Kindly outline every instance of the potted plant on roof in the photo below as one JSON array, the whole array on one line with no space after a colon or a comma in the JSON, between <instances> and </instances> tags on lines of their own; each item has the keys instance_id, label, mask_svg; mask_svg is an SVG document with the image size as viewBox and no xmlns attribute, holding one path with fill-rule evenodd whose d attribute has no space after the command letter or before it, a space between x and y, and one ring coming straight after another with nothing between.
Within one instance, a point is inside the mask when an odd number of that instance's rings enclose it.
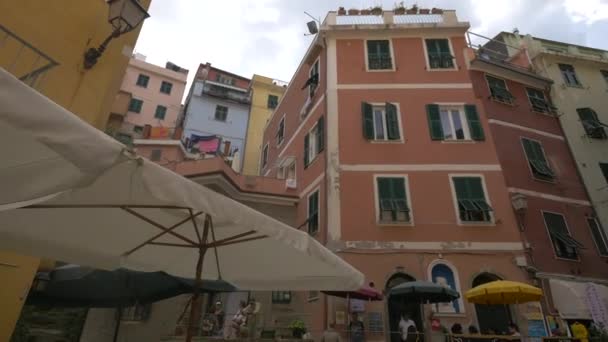
<instances>
[{"instance_id":1,"label":"potted plant on roof","mask_svg":"<svg viewBox=\"0 0 608 342\"><path fill-rule=\"evenodd\" d=\"M373 6L375 7L371 8L371 13L374 15L382 15L383 13L383 8L380 6Z\"/></svg>"},{"instance_id":2,"label":"potted plant on roof","mask_svg":"<svg viewBox=\"0 0 608 342\"><path fill-rule=\"evenodd\" d=\"M394 10L394 14L397 15L402 15L406 13L406 9L403 1L402 1L397 4L395 4Z\"/></svg>"},{"instance_id":3,"label":"potted plant on roof","mask_svg":"<svg viewBox=\"0 0 608 342\"><path fill-rule=\"evenodd\" d=\"M290 323L288 327L292 332L292 336L295 338L301 339L302 337L306 332L306 330L305 325L303 321L299 319L296 319Z\"/></svg>"},{"instance_id":4,"label":"potted plant on roof","mask_svg":"<svg viewBox=\"0 0 608 342\"><path fill-rule=\"evenodd\" d=\"M338 15L346 15L347 12L346 11L344 7L339 7L338 11Z\"/></svg>"},{"instance_id":5,"label":"potted plant on roof","mask_svg":"<svg viewBox=\"0 0 608 342\"><path fill-rule=\"evenodd\" d=\"M415 3L412 7L407 10L407 14L417 14L418 12L418 5L416 4Z\"/></svg>"},{"instance_id":6,"label":"potted plant on roof","mask_svg":"<svg viewBox=\"0 0 608 342\"><path fill-rule=\"evenodd\" d=\"M431 13L434 14L443 14L443 9L437 8L432 8Z\"/></svg>"},{"instance_id":7,"label":"potted plant on roof","mask_svg":"<svg viewBox=\"0 0 608 342\"><path fill-rule=\"evenodd\" d=\"M430 9L420 9L419 12L421 14L428 14L430 13Z\"/></svg>"},{"instance_id":8,"label":"potted plant on roof","mask_svg":"<svg viewBox=\"0 0 608 342\"><path fill-rule=\"evenodd\" d=\"M358 15L359 13L359 9L353 8L352 8L348 10L348 15Z\"/></svg>"},{"instance_id":9,"label":"potted plant on roof","mask_svg":"<svg viewBox=\"0 0 608 342\"><path fill-rule=\"evenodd\" d=\"M370 15L371 13L371 8L369 9L361 9L361 15Z\"/></svg>"}]
</instances>

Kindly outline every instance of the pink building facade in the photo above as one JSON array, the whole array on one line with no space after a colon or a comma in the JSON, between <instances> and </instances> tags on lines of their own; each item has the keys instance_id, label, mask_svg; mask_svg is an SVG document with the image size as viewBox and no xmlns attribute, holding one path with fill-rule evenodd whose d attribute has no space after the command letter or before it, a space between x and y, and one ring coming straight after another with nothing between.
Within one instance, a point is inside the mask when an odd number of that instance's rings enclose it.
<instances>
[{"instance_id":1,"label":"pink building facade","mask_svg":"<svg viewBox=\"0 0 608 342\"><path fill-rule=\"evenodd\" d=\"M111 120L121 116L120 133L131 135L134 139L143 137L148 138L172 138L180 112L182 99L185 89L188 71L168 62L165 68L148 63L140 57L136 56L130 59L121 87L121 94L129 94L130 98L125 113L113 113Z\"/></svg>"},{"instance_id":2,"label":"pink building facade","mask_svg":"<svg viewBox=\"0 0 608 342\"><path fill-rule=\"evenodd\" d=\"M496 279L527 281L525 252L500 163L482 104L474 92L465 56L468 51L464 35L470 24L458 21L454 11L425 15L399 15L386 11L380 16L342 16L330 11L265 130L261 165L264 176L281 178L286 169L294 170L298 193L297 224L365 274L369 283L388 293L393 286L412 280L426 280L452 287L462 293L475 286ZM516 320L515 308L473 306L462 299L437 306L425 305L423 317L418 307L389 300L347 308L345 301L311 291L292 295L308 313L309 330L319 333L329 323L335 322L339 328L346 328L348 311L359 310L370 340L400 340L398 325L400 315L405 314L415 319L419 332L428 328L431 311L448 328L455 322L503 332L510 321Z\"/></svg>"}]
</instances>

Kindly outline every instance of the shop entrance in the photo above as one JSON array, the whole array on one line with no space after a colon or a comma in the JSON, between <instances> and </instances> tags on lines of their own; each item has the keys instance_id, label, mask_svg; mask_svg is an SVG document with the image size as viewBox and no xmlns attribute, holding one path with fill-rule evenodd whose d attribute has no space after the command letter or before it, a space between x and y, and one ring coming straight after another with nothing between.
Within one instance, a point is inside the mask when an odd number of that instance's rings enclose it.
<instances>
[{"instance_id":1,"label":"shop entrance","mask_svg":"<svg viewBox=\"0 0 608 342\"><path fill-rule=\"evenodd\" d=\"M422 320L420 306L418 303L408 303L396 297L387 297L388 314L389 340L391 342L401 342L401 338L399 330L399 323L402 315L406 315L415 322L420 333L422 329ZM396 273L386 282L386 294L393 287L406 282L416 281L416 278L404 273Z\"/></svg>"},{"instance_id":2,"label":"shop entrance","mask_svg":"<svg viewBox=\"0 0 608 342\"><path fill-rule=\"evenodd\" d=\"M493 305L475 304L475 308L479 325L480 332L484 334L507 334L508 330L508 326L512 321L511 313L508 305ZM472 286L475 287L490 282L502 279L501 278L491 273L483 273L474 278Z\"/></svg>"}]
</instances>

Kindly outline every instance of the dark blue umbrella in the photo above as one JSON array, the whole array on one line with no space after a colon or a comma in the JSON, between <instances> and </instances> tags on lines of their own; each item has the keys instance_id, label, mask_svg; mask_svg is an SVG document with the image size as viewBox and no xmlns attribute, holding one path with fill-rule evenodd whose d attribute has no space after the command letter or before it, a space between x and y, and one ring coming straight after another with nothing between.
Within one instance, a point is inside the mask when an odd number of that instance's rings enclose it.
<instances>
[{"instance_id":1,"label":"dark blue umbrella","mask_svg":"<svg viewBox=\"0 0 608 342\"><path fill-rule=\"evenodd\" d=\"M426 281L413 281L411 282L405 282L394 287L389 290L389 296L402 298L405 300L422 303L439 303L450 302L459 298L460 294L451 288L430 282Z\"/></svg>"}]
</instances>

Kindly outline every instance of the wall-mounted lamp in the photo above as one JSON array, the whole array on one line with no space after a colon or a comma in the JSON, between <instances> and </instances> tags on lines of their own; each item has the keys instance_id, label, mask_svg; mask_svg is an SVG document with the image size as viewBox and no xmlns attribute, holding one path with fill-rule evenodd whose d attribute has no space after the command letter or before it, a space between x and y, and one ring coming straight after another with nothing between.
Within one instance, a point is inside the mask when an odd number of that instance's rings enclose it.
<instances>
[{"instance_id":1,"label":"wall-mounted lamp","mask_svg":"<svg viewBox=\"0 0 608 342\"><path fill-rule=\"evenodd\" d=\"M112 39L117 37L134 29L149 16L144 7L136 0L108 0L109 10L108 22L112 25L113 29L112 33L106 38L98 48L89 48L84 55L84 65L85 69L90 69L96 64L98 59L103 53L109 43Z\"/></svg>"},{"instance_id":2,"label":"wall-mounted lamp","mask_svg":"<svg viewBox=\"0 0 608 342\"><path fill-rule=\"evenodd\" d=\"M525 195L519 193L515 193L511 198L512 205L515 211L519 213L524 213L528 207L527 198Z\"/></svg>"}]
</instances>

